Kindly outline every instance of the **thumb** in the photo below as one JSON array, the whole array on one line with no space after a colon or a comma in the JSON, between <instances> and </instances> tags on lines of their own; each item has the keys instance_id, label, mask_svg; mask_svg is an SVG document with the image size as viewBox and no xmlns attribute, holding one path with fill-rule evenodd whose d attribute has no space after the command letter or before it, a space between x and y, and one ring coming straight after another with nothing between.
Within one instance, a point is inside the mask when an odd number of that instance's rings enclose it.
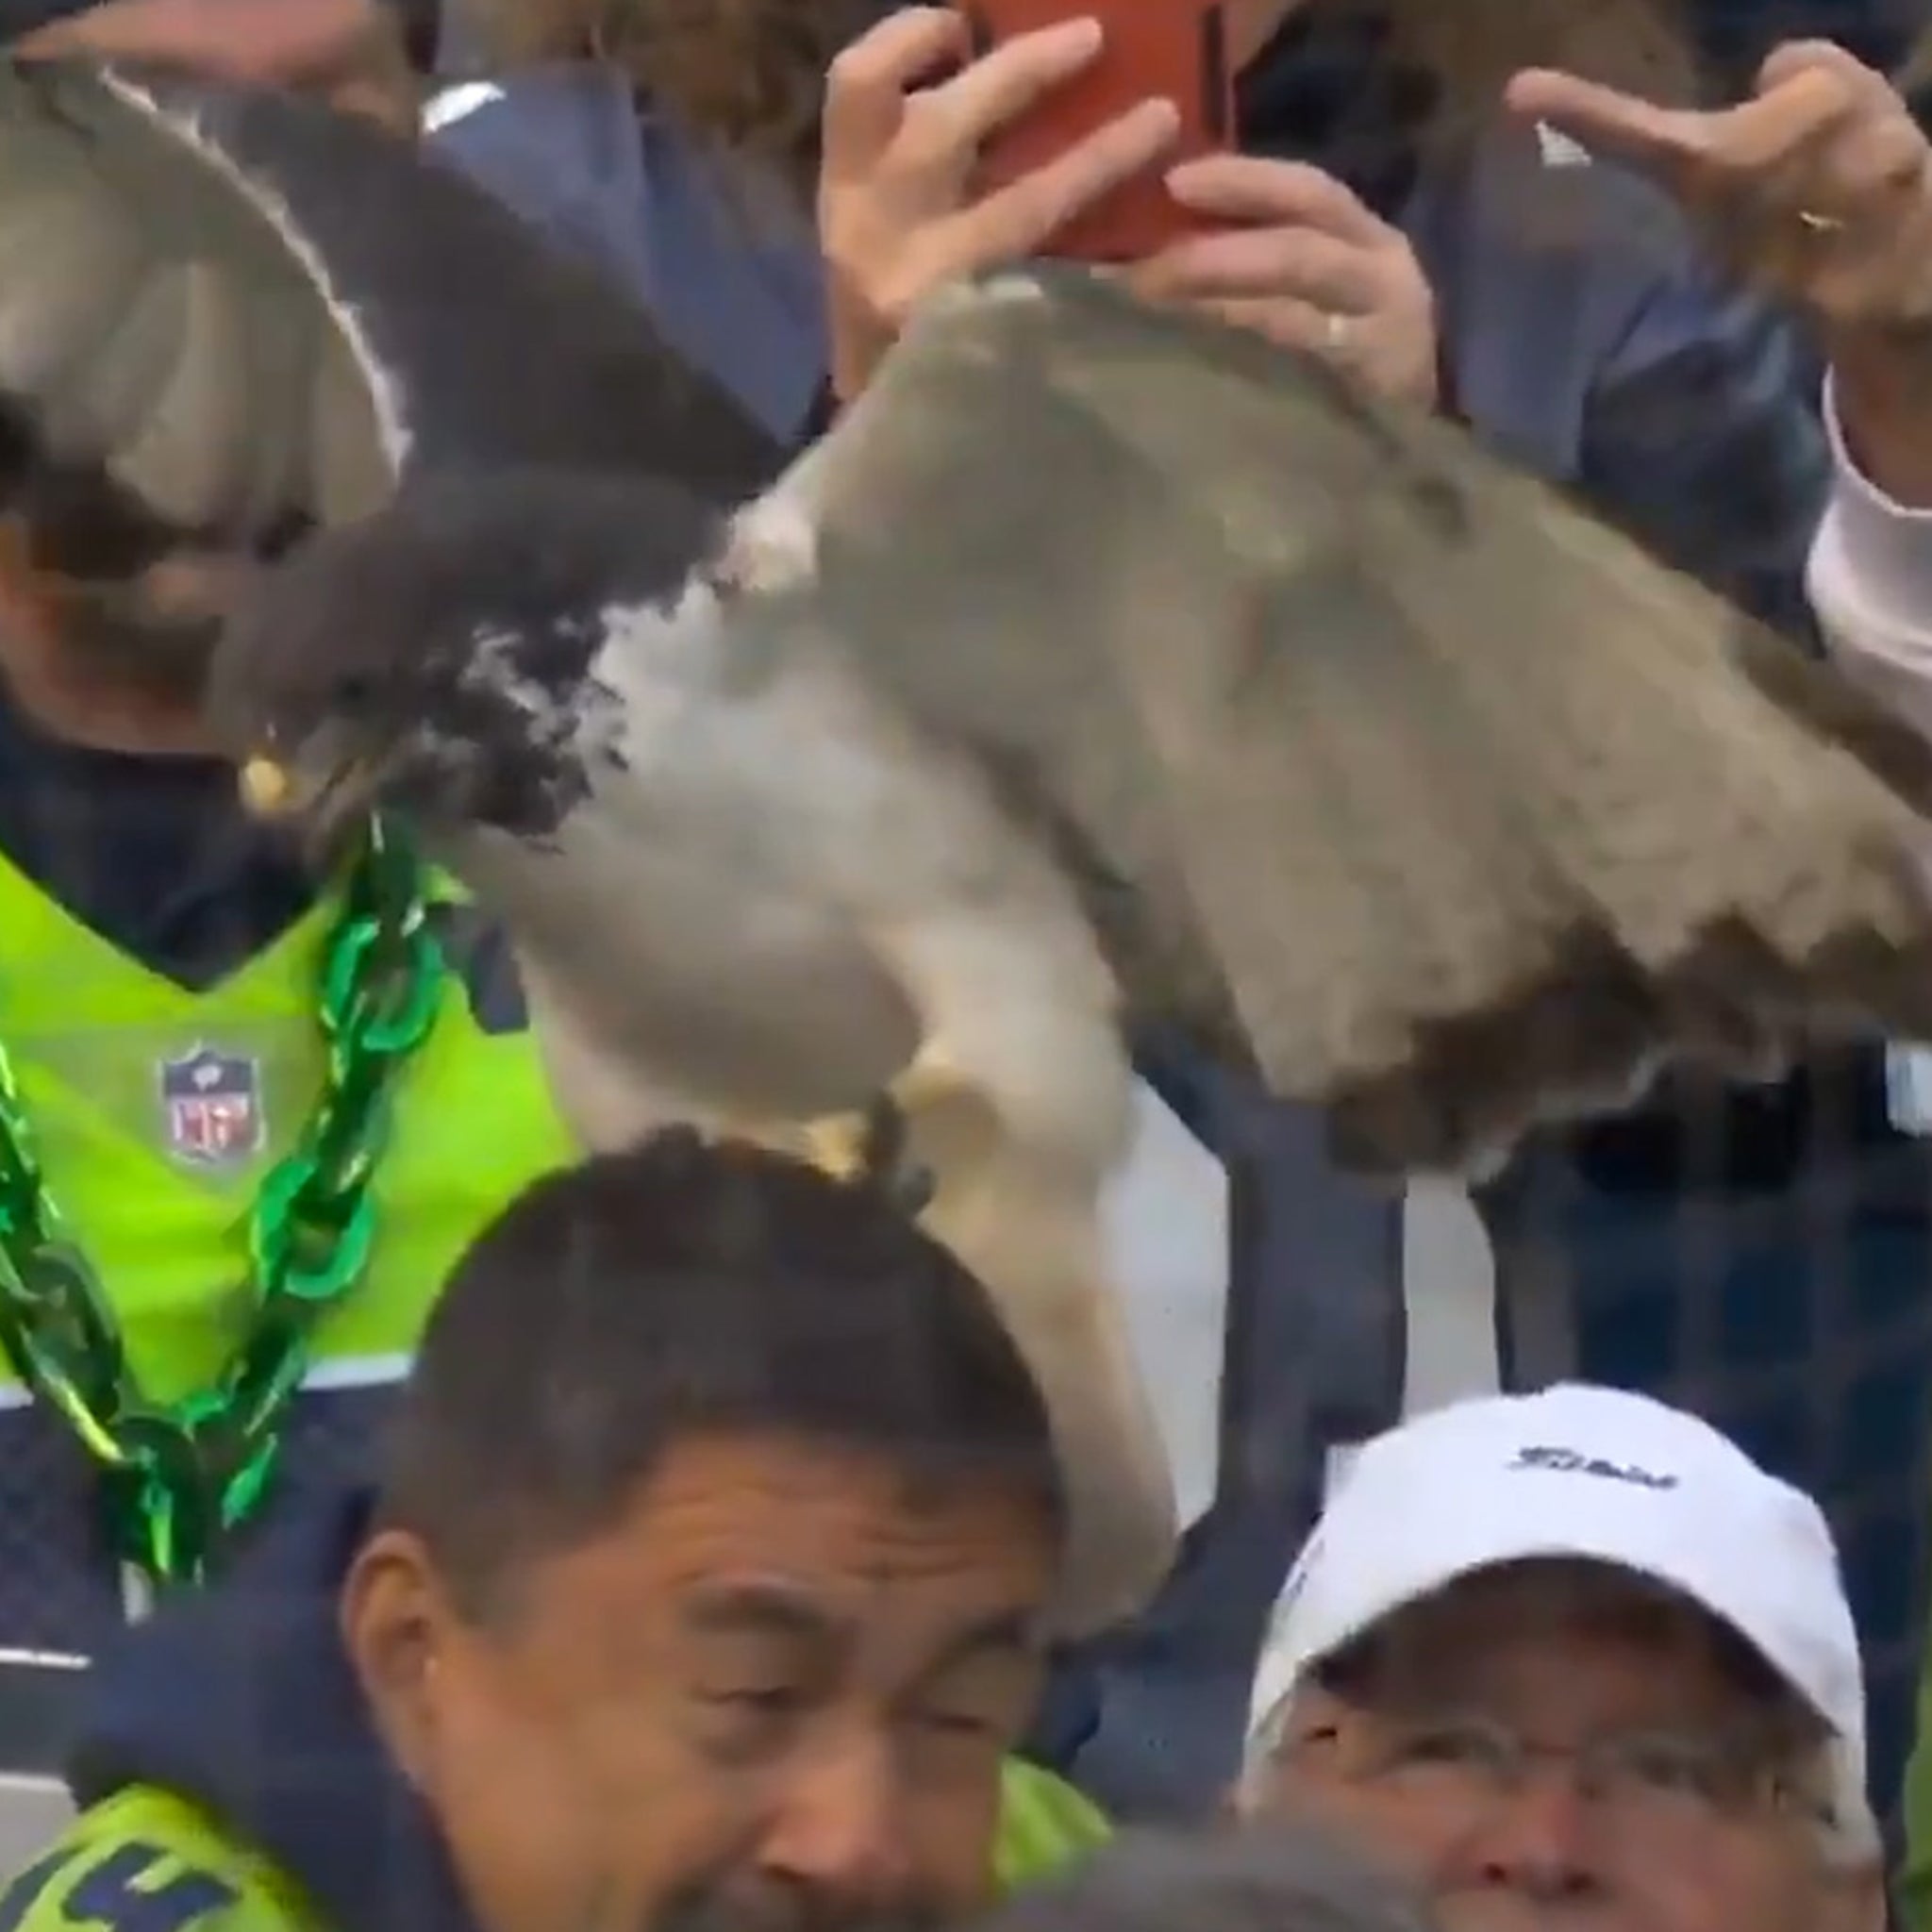
<instances>
[{"instance_id":1,"label":"thumb","mask_svg":"<svg viewBox=\"0 0 1932 1932\"><path fill-rule=\"evenodd\" d=\"M1668 176L1680 167L1707 154L1711 142L1709 117L1696 112L1668 108L1592 81L1555 70L1528 69L1515 75L1504 94L1509 110L1524 119L1541 121L1604 158L1623 161L1655 176Z\"/></svg>"}]
</instances>

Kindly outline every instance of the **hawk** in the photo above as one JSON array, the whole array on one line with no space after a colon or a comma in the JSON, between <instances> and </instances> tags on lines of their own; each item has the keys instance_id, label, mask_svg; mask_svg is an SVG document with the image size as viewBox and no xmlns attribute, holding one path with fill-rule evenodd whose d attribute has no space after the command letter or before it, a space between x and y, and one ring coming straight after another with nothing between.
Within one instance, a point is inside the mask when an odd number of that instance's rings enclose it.
<instances>
[{"instance_id":1,"label":"hawk","mask_svg":"<svg viewBox=\"0 0 1932 1932\"><path fill-rule=\"evenodd\" d=\"M1343 1156L1385 1174L1493 1165L1531 1124L1622 1103L1673 1058L1770 1076L1811 1041L1876 1027L1922 1038L1932 1028L1932 909L1923 871L1932 753L1843 682L1441 422L1368 399L1319 364L1072 267L1015 268L935 297L826 440L788 465L614 293L404 143L301 102L94 69L17 67L0 78L0 495L32 536L78 497L121 505L154 541L251 552L205 695L256 803L327 835L385 809L506 921L560 1106L592 1147L678 1119L862 1166L889 1095L901 1155L930 1182L923 1215L985 1281L1044 1388L1068 1475L1073 1539L1065 1625L1085 1628L1132 1607L1172 1555L1171 1489L1104 1263L1095 1208L1128 1132L1131 1039L1160 1025L1327 1112Z\"/></svg>"}]
</instances>

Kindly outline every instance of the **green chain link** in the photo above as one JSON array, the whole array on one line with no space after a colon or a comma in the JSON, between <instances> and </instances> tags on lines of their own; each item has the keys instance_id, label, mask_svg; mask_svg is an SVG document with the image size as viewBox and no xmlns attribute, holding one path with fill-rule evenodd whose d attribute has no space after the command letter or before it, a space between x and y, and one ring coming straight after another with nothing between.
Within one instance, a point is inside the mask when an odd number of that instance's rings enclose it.
<instances>
[{"instance_id":1,"label":"green chain link","mask_svg":"<svg viewBox=\"0 0 1932 1932\"><path fill-rule=\"evenodd\" d=\"M250 1325L213 1385L166 1407L148 1402L129 1370L121 1324L91 1263L65 1232L39 1165L12 1069L0 1047L0 1344L19 1379L65 1423L105 1473L109 1528L118 1553L157 1585L203 1582L227 1537L259 1512L275 1468L286 1415L309 1366L309 1341L321 1320L351 1294L364 1276L376 1232L370 1184L386 1143L399 1074L436 1020L446 969L413 854L378 822L350 872L341 913L325 945L318 1019L328 1055L322 1093L293 1149L264 1176L249 1218Z\"/></svg>"}]
</instances>

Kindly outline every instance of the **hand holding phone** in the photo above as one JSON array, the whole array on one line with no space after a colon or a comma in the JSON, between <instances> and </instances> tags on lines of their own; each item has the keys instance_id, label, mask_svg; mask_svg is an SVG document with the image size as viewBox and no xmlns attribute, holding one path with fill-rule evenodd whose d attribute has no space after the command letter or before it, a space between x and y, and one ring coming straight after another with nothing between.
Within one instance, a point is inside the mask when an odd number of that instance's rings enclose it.
<instances>
[{"instance_id":1,"label":"hand holding phone","mask_svg":"<svg viewBox=\"0 0 1932 1932\"><path fill-rule=\"evenodd\" d=\"M1101 23L1075 12L1046 28L1000 42L985 58L973 58L973 31L956 3L897 9L841 52L827 75L817 211L826 273L833 387L843 400L856 396L911 313L939 286L1055 250L1055 238L1074 234L1078 217L1129 180L1158 186L1173 158L1179 109L1165 98L1136 98L1132 108L1062 147L1050 140L1044 163L990 192L984 164L990 143L1087 75L1105 52Z\"/></svg>"},{"instance_id":2,"label":"hand holding phone","mask_svg":"<svg viewBox=\"0 0 1932 1932\"><path fill-rule=\"evenodd\" d=\"M988 193L1041 168L1145 99L1166 99L1180 116L1179 135L1165 158L1168 164L1227 149L1234 141L1234 109L1222 0L953 0L972 32L976 56L1018 36L1074 19L1096 18L1105 35L1103 49L1089 70L1052 92L995 136L983 150L976 186ZM1117 265L1138 261L1207 225L1168 193L1163 172L1141 175L1115 187L1054 236L1045 252L1065 258Z\"/></svg>"}]
</instances>

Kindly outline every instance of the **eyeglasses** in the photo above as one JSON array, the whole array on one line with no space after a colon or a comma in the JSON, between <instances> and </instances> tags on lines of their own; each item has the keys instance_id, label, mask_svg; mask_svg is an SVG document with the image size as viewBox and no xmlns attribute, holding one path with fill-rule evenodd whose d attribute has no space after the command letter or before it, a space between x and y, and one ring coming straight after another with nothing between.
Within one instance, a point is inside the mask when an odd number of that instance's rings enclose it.
<instances>
[{"instance_id":1,"label":"eyeglasses","mask_svg":"<svg viewBox=\"0 0 1932 1932\"><path fill-rule=\"evenodd\" d=\"M1651 1842L1782 1810L1824 1824L1831 1823L1830 1809L1789 1774L1789 1751L1769 1740L1665 1731L1608 1733L1574 1747L1537 1743L1499 1722L1475 1713L1408 1717L1364 1711L1341 1724L1311 1729L1293 1744L1335 1749L1344 1779L1429 1809L1447 1829L1480 1824L1501 1803L1523 1792L1540 1762L1562 1765L1607 1826L1646 1834Z\"/></svg>"}]
</instances>

